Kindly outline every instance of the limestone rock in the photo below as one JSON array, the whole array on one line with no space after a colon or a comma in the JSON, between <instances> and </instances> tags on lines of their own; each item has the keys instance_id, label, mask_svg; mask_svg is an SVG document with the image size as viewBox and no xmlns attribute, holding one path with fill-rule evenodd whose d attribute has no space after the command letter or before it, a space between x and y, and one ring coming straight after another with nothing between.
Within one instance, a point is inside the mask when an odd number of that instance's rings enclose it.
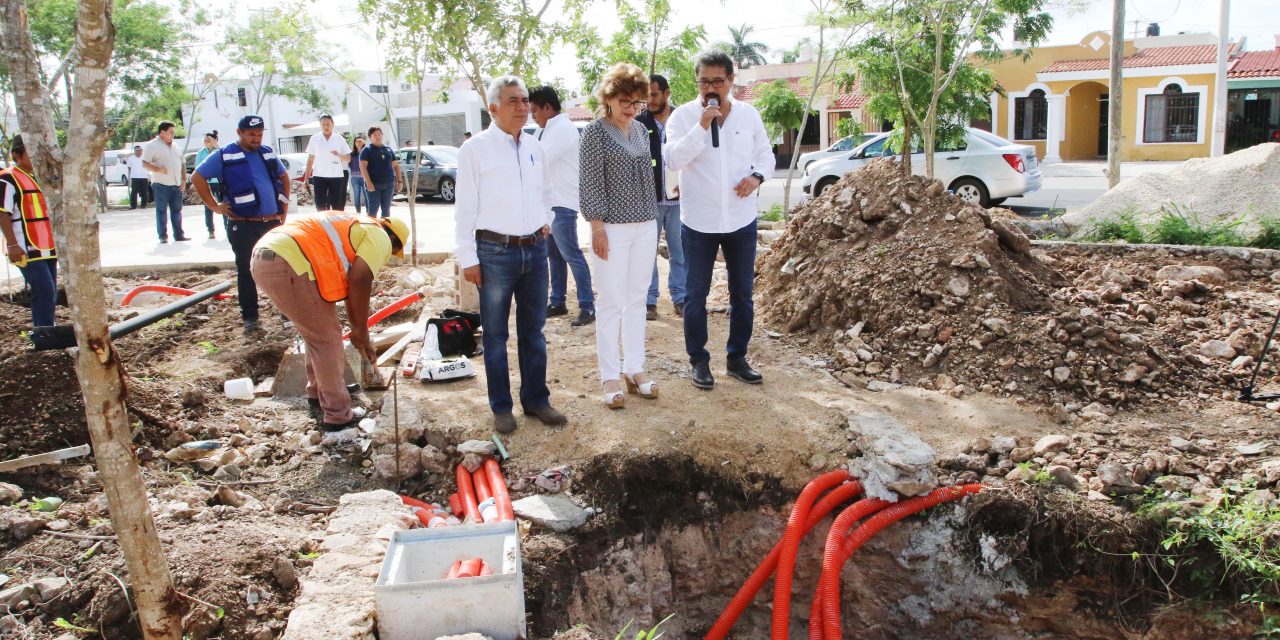
<instances>
[{"instance_id":1,"label":"limestone rock","mask_svg":"<svg viewBox=\"0 0 1280 640\"><path fill-rule=\"evenodd\" d=\"M1170 265L1162 268L1155 273L1155 280L1162 280L1185 281L1198 280L1206 284L1223 285L1228 281L1227 273L1220 268L1212 266L1194 266Z\"/></svg>"},{"instance_id":2,"label":"limestone rock","mask_svg":"<svg viewBox=\"0 0 1280 640\"><path fill-rule=\"evenodd\" d=\"M581 526L585 523L588 517L588 512L564 494L532 495L513 502L512 506L517 516L557 532L565 532Z\"/></svg>"},{"instance_id":3,"label":"limestone rock","mask_svg":"<svg viewBox=\"0 0 1280 640\"><path fill-rule=\"evenodd\" d=\"M1062 434L1051 434L1043 437L1038 440L1033 448L1036 455L1044 455L1048 453L1055 453L1064 450L1070 445L1071 441L1070 437Z\"/></svg>"},{"instance_id":4,"label":"limestone rock","mask_svg":"<svg viewBox=\"0 0 1280 640\"><path fill-rule=\"evenodd\" d=\"M1100 490L1105 494L1124 495L1142 492L1142 486L1133 481L1131 474L1124 465L1112 462L1104 463L1098 467L1096 477L1101 480L1103 488Z\"/></svg>"},{"instance_id":5,"label":"limestone rock","mask_svg":"<svg viewBox=\"0 0 1280 640\"><path fill-rule=\"evenodd\" d=\"M897 496L888 486L897 483L911 483L929 485L937 485L931 470L936 457L933 450L897 420L887 415L851 415L848 420L853 442L861 452L860 457L850 461L849 472L863 482L868 496L896 502Z\"/></svg>"},{"instance_id":6,"label":"limestone rock","mask_svg":"<svg viewBox=\"0 0 1280 640\"><path fill-rule=\"evenodd\" d=\"M19 486L13 484L0 482L0 503L12 503L22 499L23 491Z\"/></svg>"},{"instance_id":7,"label":"limestone rock","mask_svg":"<svg viewBox=\"0 0 1280 640\"><path fill-rule=\"evenodd\" d=\"M1201 355L1210 358L1224 359L1229 360L1235 358L1236 352L1227 341L1221 340L1210 340L1201 344L1197 351Z\"/></svg>"}]
</instances>

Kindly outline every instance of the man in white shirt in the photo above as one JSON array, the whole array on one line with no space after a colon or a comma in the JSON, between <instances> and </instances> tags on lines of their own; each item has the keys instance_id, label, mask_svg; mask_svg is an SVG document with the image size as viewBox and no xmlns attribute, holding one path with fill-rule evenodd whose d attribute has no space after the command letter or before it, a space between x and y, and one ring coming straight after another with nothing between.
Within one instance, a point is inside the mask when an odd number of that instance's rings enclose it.
<instances>
[{"instance_id":1,"label":"man in white shirt","mask_svg":"<svg viewBox=\"0 0 1280 640\"><path fill-rule=\"evenodd\" d=\"M181 149L173 145L175 131L173 122L163 121L157 127L157 136L144 146L142 158L144 167L149 171L156 208L156 228L160 243L168 243L168 228L166 222L166 211L173 228L175 241L190 241L183 232L182 223L182 190L187 181Z\"/></svg>"},{"instance_id":2,"label":"man in white shirt","mask_svg":"<svg viewBox=\"0 0 1280 640\"><path fill-rule=\"evenodd\" d=\"M486 96L493 124L460 148L455 209L456 256L466 280L478 286L488 395L496 432L509 433L516 429L509 378L507 346L512 298L516 306L516 327L521 385L519 395L523 412L549 425L565 425L566 416L551 407L546 382L546 343L544 335L548 284L547 247L552 217L543 150L537 139L521 131L529 115L529 97L523 81L515 76L502 76L490 82Z\"/></svg>"},{"instance_id":3,"label":"man in white shirt","mask_svg":"<svg viewBox=\"0 0 1280 640\"><path fill-rule=\"evenodd\" d=\"M732 60L722 52L702 53L694 63L700 97L677 108L668 121L664 155L668 166L679 173L679 191L681 198L681 234L687 268L684 320L686 350L690 358L694 386L711 390L715 383L708 363L706 298L709 292L717 251L724 251L730 297L730 323L727 350L726 374L748 383L759 384L763 377L749 365L746 356L753 326L753 284L757 237L757 190L776 165L768 135L758 112L751 104L731 100L734 74Z\"/></svg>"},{"instance_id":4,"label":"man in white shirt","mask_svg":"<svg viewBox=\"0 0 1280 640\"><path fill-rule=\"evenodd\" d=\"M149 173L144 165L142 160L143 150L141 146L135 145L133 149L133 154L127 157L126 164L130 180L130 210L136 209L140 206L147 207L151 202L151 196L149 180Z\"/></svg>"},{"instance_id":5,"label":"man in white shirt","mask_svg":"<svg viewBox=\"0 0 1280 640\"><path fill-rule=\"evenodd\" d=\"M307 165L303 176L303 181L310 181L314 192L315 206L317 211L343 211L345 206L347 179L343 171L350 159L351 149L342 135L334 133L334 121L330 114L322 114L320 118L321 133L311 136L305 151L308 155Z\"/></svg>"},{"instance_id":6,"label":"man in white shirt","mask_svg":"<svg viewBox=\"0 0 1280 640\"><path fill-rule=\"evenodd\" d=\"M562 113L560 100L555 89L549 86L535 88L530 94L531 112L542 131L537 135L544 152L551 189L551 204L554 215L548 252L550 279L550 296L547 313L548 317L567 315L567 271L572 271L575 283L580 314L570 324L575 327L590 324L595 320L594 296L589 267L578 241L577 233L579 190L579 131L567 115Z\"/></svg>"}]
</instances>

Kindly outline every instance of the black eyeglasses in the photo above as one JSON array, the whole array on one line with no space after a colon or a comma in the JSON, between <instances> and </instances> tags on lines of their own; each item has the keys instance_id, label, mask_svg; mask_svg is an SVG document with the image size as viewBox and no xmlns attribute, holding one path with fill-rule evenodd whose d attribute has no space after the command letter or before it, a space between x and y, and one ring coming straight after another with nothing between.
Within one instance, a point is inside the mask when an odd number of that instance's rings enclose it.
<instances>
[{"instance_id":1,"label":"black eyeglasses","mask_svg":"<svg viewBox=\"0 0 1280 640\"><path fill-rule=\"evenodd\" d=\"M697 83L699 87L704 89L713 87L717 89L721 89L727 84L728 80L725 78L717 78L713 80L699 79L698 78Z\"/></svg>"},{"instance_id":2,"label":"black eyeglasses","mask_svg":"<svg viewBox=\"0 0 1280 640\"><path fill-rule=\"evenodd\" d=\"M625 109L634 107L637 109L643 109L647 107L647 102L642 100L634 101L622 100L618 103L620 108Z\"/></svg>"}]
</instances>

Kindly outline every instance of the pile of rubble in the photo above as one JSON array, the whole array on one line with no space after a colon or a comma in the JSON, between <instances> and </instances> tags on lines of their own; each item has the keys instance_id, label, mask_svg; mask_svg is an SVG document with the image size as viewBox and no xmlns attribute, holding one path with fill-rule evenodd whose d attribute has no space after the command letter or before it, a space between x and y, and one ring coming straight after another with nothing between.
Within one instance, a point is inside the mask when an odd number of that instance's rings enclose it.
<instances>
[{"instance_id":1,"label":"pile of rubble","mask_svg":"<svg viewBox=\"0 0 1280 640\"><path fill-rule=\"evenodd\" d=\"M1140 263L1114 267L1101 260L1062 261L1037 248L1012 223L944 192L940 182L902 174L891 161L877 161L847 176L797 213L786 233L761 260L759 280L764 318L788 332L812 333L809 344L830 354L829 365L841 376L867 376L873 389L904 382L946 391L956 397L976 391L1014 396L1096 417L1105 409L1146 400L1218 396L1247 376L1274 313L1274 283L1255 276L1277 266L1266 252L1256 252L1245 269L1231 273L1219 267ZM1263 381L1274 382L1274 366L1268 363Z\"/></svg>"}]
</instances>

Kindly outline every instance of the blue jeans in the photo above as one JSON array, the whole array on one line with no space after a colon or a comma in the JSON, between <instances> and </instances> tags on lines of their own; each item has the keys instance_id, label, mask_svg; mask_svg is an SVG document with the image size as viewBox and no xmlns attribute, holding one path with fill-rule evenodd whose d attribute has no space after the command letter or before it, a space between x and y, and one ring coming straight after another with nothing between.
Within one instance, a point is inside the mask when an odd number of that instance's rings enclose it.
<instances>
[{"instance_id":1,"label":"blue jeans","mask_svg":"<svg viewBox=\"0 0 1280 640\"><path fill-rule=\"evenodd\" d=\"M224 189L219 181L210 181L209 185L212 195L216 201L221 202L225 200ZM209 207L205 206L204 209L205 222L207 231L211 234L215 232L214 221L214 213Z\"/></svg>"},{"instance_id":2,"label":"blue jeans","mask_svg":"<svg viewBox=\"0 0 1280 640\"><path fill-rule=\"evenodd\" d=\"M552 225L552 239L547 248L550 276L550 294L549 305L554 306L566 306L568 270L572 270L577 296L579 311L594 311L594 297L589 266L578 242L577 229L578 212L562 207L552 207L555 215Z\"/></svg>"},{"instance_id":3,"label":"blue jeans","mask_svg":"<svg viewBox=\"0 0 1280 640\"><path fill-rule=\"evenodd\" d=\"M359 175L352 175L350 179L350 184L353 203L358 214L362 212L362 207L366 206L369 202L369 198L365 186L363 176Z\"/></svg>"},{"instance_id":4,"label":"blue jeans","mask_svg":"<svg viewBox=\"0 0 1280 640\"><path fill-rule=\"evenodd\" d=\"M57 259L46 259L27 262L27 265L19 268L31 291L32 326L55 326L55 309L57 293L56 279L57 275Z\"/></svg>"},{"instance_id":5,"label":"blue jeans","mask_svg":"<svg viewBox=\"0 0 1280 640\"><path fill-rule=\"evenodd\" d=\"M254 245L268 232L282 224L277 220L266 222L234 221L227 219L225 225L228 239L234 255L237 271L237 298L243 322L255 322L259 320L259 305L256 285L251 270L251 261Z\"/></svg>"},{"instance_id":6,"label":"blue jeans","mask_svg":"<svg viewBox=\"0 0 1280 640\"><path fill-rule=\"evenodd\" d=\"M673 304L684 304L685 298L687 268L682 240L680 214L680 206L678 202L671 204L659 204L657 222L659 238L665 231L669 256L668 290ZM647 299L647 305L655 305L659 297L659 277L656 258Z\"/></svg>"},{"instance_id":7,"label":"blue jeans","mask_svg":"<svg viewBox=\"0 0 1280 640\"><path fill-rule=\"evenodd\" d=\"M168 240L168 229L166 223L166 209L173 228L175 238L185 237L182 227L182 193L179 187L171 185L153 184L152 188L156 206L156 228L159 240Z\"/></svg>"},{"instance_id":8,"label":"blue jeans","mask_svg":"<svg viewBox=\"0 0 1280 640\"><path fill-rule=\"evenodd\" d=\"M547 351L543 329L546 317L547 283L547 241L541 238L535 245L527 247L507 247L497 243L481 240L476 242L483 283L479 289L481 322L483 329L483 354L490 407L495 414L511 413L513 406L509 377L507 345L509 334L509 319L513 296L515 301L518 361L521 383L519 395L522 408L526 411L549 406L549 391L546 384Z\"/></svg>"},{"instance_id":9,"label":"blue jeans","mask_svg":"<svg viewBox=\"0 0 1280 640\"><path fill-rule=\"evenodd\" d=\"M390 209L395 189L394 183L389 185L380 187L376 186L372 189L366 189L368 200L368 215L377 218L380 209L382 213L382 217L387 218L391 217Z\"/></svg>"},{"instance_id":10,"label":"blue jeans","mask_svg":"<svg viewBox=\"0 0 1280 640\"><path fill-rule=\"evenodd\" d=\"M745 358L752 331L754 311L752 298L757 238L757 225L754 220L746 226L730 233L700 233L683 224L681 229L684 253L687 263L687 286L684 311L684 327L686 350L692 364L707 362L711 359L705 347L708 338L706 302L712 280L717 251L723 250L727 268L730 299L729 328L727 355L729 360Z\"/></svg>"}]
</instances>

